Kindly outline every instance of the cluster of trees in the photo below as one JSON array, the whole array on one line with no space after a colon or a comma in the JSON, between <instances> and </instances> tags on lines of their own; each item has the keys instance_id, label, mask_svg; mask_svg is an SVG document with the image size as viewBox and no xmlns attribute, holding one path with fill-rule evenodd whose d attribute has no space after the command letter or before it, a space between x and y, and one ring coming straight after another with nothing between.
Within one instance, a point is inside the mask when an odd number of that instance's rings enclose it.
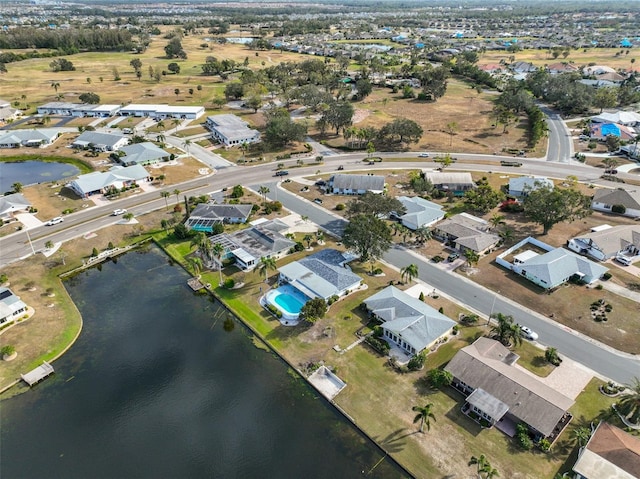
<instances>
[{"instance_id":1,"label":"cluster of trees","mask_svg":"<svg viewBox=\"0 0 640 479\"><path fill-rule=\"evenodd\" d=\"M100 96L92 92L86 92L79 95L79 100L84 103L93 104L99 104L100 102Z\"/></svg>"},{"instance_id":2,"label":"cluster of trees","mask_svg":"<svg viewBox=\"0 0 640 479\"><path fill-rule=\"evenodd\" d=\"M276 146L284 146L295 141L302 141L305 137L307 133L307 126L302 123L297 123L292 120L288 111L283 108L269 108L264 113L266 121L266 126L264 134L264 138L267 143Z\"/></svg>"},{"instance_id":3,"label":"cluster of trees","mask_svg":"<svg viewBox=\"0 0 640 479\"><path fill-rule=\"evenodd\" d=\"M521 82L512 81L508 83L499 97L498 97L494 111L497 123L502 123L506 128L511 121L523 113L526 114L528 121L527 129L528 137L528 146L533 149L537 144L545 135L547 131L547 127L544 113L540 109L535 103L533 97Z\"/></svg>"},{"instance_id":4,"label":"cluster of trees","mask_svg":"<svg viewBox=\"0 0 640 479\"><path fill-rule=\"evenodd\" d=\"M75 71L75 67L72 62L64 58L58 58L53 60L49 65L53 72L68 71Z\"/></svg>"},{"instance_id":5,"label":"cluster of trees","mask_svg":"<svg viewBox=\"0 0 640 479\"><path fill-rule=\"evenodd\" d=\"M478 55L476 52L466 51L457 56L455 60L451 65L451 73L457 75L464 77L472 81L478 85L484 85L490 88L496 88L497 84L495 78L488 73L477 67Z\"/></svg>"},{"instance_id":6,"label":"cluster of trees","mask_svg":"<svg viewBox=\"0 0 640 479\"><path fill-rule=\"evenodd\" d=\"M223 79L227 78L228 73L231 73L237 70L236 69L238 64L233 60L227 59L219 60L212 56L208 56L205 61L205 62L201 67L203 74L207 76L216 75L220 75Z\"/></svg>"},{"instance_id":7,"label":"cluster of trees","mask_svg":"<svg viewBox=\"0 0 640 479\"><path fill-rule=\"evenodd\" d=\"M176 58L183 59L187 59L187 54L183 48L180 40L177 36L173 36L168 43L164 48L165 53L167 58L170 59Z\"/></svg>"},{"instance_id":8,"label":"cluster of trees","mask_svg":"<svg viewBox=\"0 0 640 479\"><path fill-rule=\"evenodd\" d=\"M39 29L28 27L20 27L5 31L0 37L0 49L53 49L68 54L76 53L80 51L129 51L133 45L130 32L123 29L101 29L73 28L62 30Z\"/></svg>"},{"instance_id":9,"label":"cluster of trees","mask_svg":"<svg viewBox=\"0 0 640 479\"><path fill-rule=\"evenodd\" d=\"M437 67L432 67L429 63L414 74L420 80L422 92L418 96L418 100L429 101L435 101L445 95L450 74L449 68L444 65Z\"/></svg>"}]
</instances>

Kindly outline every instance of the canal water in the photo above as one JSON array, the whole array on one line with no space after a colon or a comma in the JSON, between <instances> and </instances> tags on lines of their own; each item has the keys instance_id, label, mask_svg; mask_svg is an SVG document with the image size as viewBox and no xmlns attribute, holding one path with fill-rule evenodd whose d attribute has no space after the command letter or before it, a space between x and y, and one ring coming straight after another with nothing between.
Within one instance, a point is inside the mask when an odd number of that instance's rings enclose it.
<instances>
[{"instance_id":1,"label":"canal water","mask_svg":"<svg viewBox=\"0 0 640 479\"><path fill-rule=\"evenodd\" d=\"M0 195L10 191L13 183L20 183L25 186L45 182L58 181L73 177L79 174L80 170L76 167L70 164L63 163L36 161L22 161L18 162L0 162Z\"/></svg>"},{"instance_id":2,"label":"canal water","mask_svg":"<svg viewBox=\"0 0 640 479\"><path fill-rule=\"evenodd\" d=\"M64 282L84 318L84 330L71 350L54 364L57 373L26 393L1 403L0 472L3 479L56 477L77 478L347 478L357 477L394 478L407 476L387 459L380 462L384 454L273 354L254 347L250 332L210 298L193 294L186 286L187 275L153 245L86 271Z\"/></svg>"}]
</instances>

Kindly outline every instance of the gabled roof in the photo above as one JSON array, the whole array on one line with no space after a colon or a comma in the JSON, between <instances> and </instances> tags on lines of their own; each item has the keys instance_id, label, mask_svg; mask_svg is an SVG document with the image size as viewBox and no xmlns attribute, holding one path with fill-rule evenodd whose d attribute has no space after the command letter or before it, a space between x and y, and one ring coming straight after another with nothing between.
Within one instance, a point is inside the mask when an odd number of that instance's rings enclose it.
<instances>
[{"instance_id":1,"label":"gabled roof","mask_svg":"<svg viewBox=\"0 0 640 479\"><path fill-rule=\"evenodd\" d=\"M625 208L630 209L640 210L640 191L636 190L612 189L596 189L593 199L593 202L611 205L623 205Z\"/></svg>"},{"instance_id":2,"label":"gabled roof","mask_svg":"<svg viewBox=\"0 0 640 479\"><path fill-rule=\"evenodd\" d=\"M592 278L598 278L604 274L609 269L564 248L557 248L548 252L526 260L521 265L521 269L526 271L529 275L534 276L543 281L550 287L556 286L575 274L580 274L588 276Z\"/></svg>"},{"instance_id":3,"label":"gabled roof","mask_svg":"<svg viewBox=\"0 0 640 479\"><path fill-rule=\"evenodd\" d=\"M123 135L119 135L107 133L103 133L91 131L86 131L79 135L73 143L75 145L81 145L83 146L92 144L95 145L104 145L108 147L112 147L125 138Z\"/></svg>"},{"instance_id":4,"label":"gabled roof","mask_svg":"<svg viewBox=\"0 0 640 479\"><path fill-rule=\"evenodd\" d=\"M161 159L171 155L153 143L149 142L143 142L141 143L137 143L120 148L120 151L125 152L125 157L120 159L123 162L129 164L136 163L141 164Z\"/></svg>"},{"instance_id":5,"label":"gabled roof","mask_svg":"<svg viewBox=\"0 0 640 479\"><path fill-rule=\"evenodd\" d=\"M223 244L228 250L242 249L256 259L285 251L294 246L295 242L287 238L279 232L289 227L278 219L273 220L268 220L252 226L248 228L239 230L229 234L224 233L210 237L211 244L219 242Z\"/></svg>"},{"instance_id":6,"label":"gabled roof","mask_svg":"<svg viewBox=\"0 0 640 479\"><path fill-rule=\"evenodd\" d=\"M297 288L306 293L312 293L316 296L326 298L339 294L344 291L358 286L362 279L344 265L351 258L336 249L326 249L297 261L290 263L279 268L280 272L291 279L290 283Z\"/></svg>"},{"instance_id":7,"label":"gabled roof","mask_svg":"<svg viewBox=\"0 0 640 479\"><path fill-rule=\"evenodd\" d=\"M586 479L640 479L640 439L629 434L620 429L602 421L596 429L572 469Z\"/></svg>"},{"instance_id":8,"label":"gabled roof","mask_svg":"<svg viewBox=\"0 0 640 479\"><path fill-rule=\"evenodd\" d=\"M25 210L31 206L30 202L20 193L14 193L9 195L4 196L0 196L0 216L3 216L13 211L18 211Z\"/></svg>"},{"instance_id":9,"label":"gabled roof","mask_svg":"<svg viewBox=\"0 0 640 479\"><path fill-rule=\"evenodd\" d=\"M388 287L368 298L364 302L369 310L381 319L385 321L384 328L399 335L417 351L421 351L450 330L456 323L430 306L393 286Z\"/></svg>"},{"instance_id":10,"label":"gabled roof","mask_svg":"<svg viewBox=\"0 0 640 479\"><path fill-rule=\"evenodd\" d=\"M434 185L475 185L472 178L471 174L467 172L443 172L425 171L425 178L430 181Z\"/></svg>"},{"instance_id":11,"label":"gabled roof","mask_svg":"<svg viewBox=\"0 0 640 479\"><path fill-rule=\"evenodd\" d=\"M15 144L33 141L43 141L50 142L57 138L60 132L60 129L50 128L44 128L42 129L18 130L13 130L0 135L0 144Z\"/></svg>"},{"instance_id":12,"label":"gabled roof","mask_svg":"<svg viewBox=\"0 0 640 479\"><path fill-rule=\"evenodd\" d=\"M198 204L191 214L190 213L189 222L193 219L206 219L222 221L231 218L247 218L251 212L253 204Z\"/></svg>"},{"instance_id":13,"label":"gabled roof","mask_svg":"<svg viewBox=\"0 0 640 479\"><path fill-rule=\"evenodd\" d=\"M0 287L0 318L4 318L13 314L21 309L28 307L22 300L9 289L4 287Z\"/></svg>"},{"instance_id":14,"label":"gabled roof","mask_svg":"<svg viewBox=\"0 0 640 479\"><path fill-rule=\"evenodd\" d=\"M612 113L606 112L601 113L596 116L592 117L592 120L597 122L608 123L626 124L631 123L640 123L640 114L630 111L617 111Z\"/></svg>"},{"instance_id":15,"label":"gabled roof","mask_svg":"<svg viewBox=\"0 0 640 479\"><path fill-rule=\"evenodd\" d=\"M593 244L608 257L624 249L630 245L634 246L640 250L640 225L622 225L605 229L600 231L596 231L575 237L574 240L578 240L587 243Z\"/></svg>"},{"instance_id":16,"label":"gabled roof","mask_svg":"<svg viewBox=\"0 0 640 479\"><path fill-rule=\"evenodd\" d=\"M116 183L127 181L135 181L145 179L150 175L142 165L133 165L132 166L124 167L115 166L106 172L94 172L82 175L75 180L71 182L71 187L81 194L86 194L106 188Z\"/></svg>"},{"instance_id":17,"label":"gabled roof","mask_svg":"<svg viewBox=\"0 0 640 479\"><path fill-rule=\"evenodd\" d=\"M509 412L517 418L534 428L546 436L550 435L569 408L573 405L574 401L541 382L531 375L513 365L513 353L497 341L482 336L472 344L461 349L445 367L453 376L474 389L480 388L509 406Z\"/></svg>"},{"instance_id":18,"label":"gabled roof","mask_svg":"<svg viewBox=\"0 0 640 479\"><path fill-rule=\"evenodd\" d=\"M485 220L466 213L462 213L448 218L437 224L436 229L440 232L450 236L460 245L477 252L481 252L500 241L500 237L495 234L487 232L488 224Z\"/></svg>"},{"instance_id":19,"label":"gabled roof","mask_svg":"<svg viewBox=\"0 0 640 479\"><path fill-rule=\"evenodd\" d=\"M351 190L356 191L360 190L376 192L380 192L384 190L384 177L379 175L362 175L340 174L336 174L330 179L330 183L333 188L343 190Z\"/></svg>"},{"instance_id":20,"label":"gabled roof","mask_svg":"<svg viewBox=\"0 0 640 479\"><path fill-rule=\"evenodd\" d=\"M421 225L433 223L444 216L444 211L440 205L423 199L419 197L411 197L401 196L396 198L402 203L406 210L406 213L400 217L402 220L410 222L419 226Z\"/></svg>"}]
</instances>

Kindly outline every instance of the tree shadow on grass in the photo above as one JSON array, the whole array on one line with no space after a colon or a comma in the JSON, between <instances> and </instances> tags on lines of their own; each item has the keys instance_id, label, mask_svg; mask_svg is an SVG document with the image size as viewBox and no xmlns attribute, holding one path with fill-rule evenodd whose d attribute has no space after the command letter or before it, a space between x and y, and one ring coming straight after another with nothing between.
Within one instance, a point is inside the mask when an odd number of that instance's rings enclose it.
<instances>
[{"instance_id":1,"label":"tree shadow on grass","mask_svg":"<svg viewBox=\"0 0 640 479\"><path fill-rule=\"evenodd\" d=\"M539 368L545 367L548 363L549 364L544 356L539 355L534 357L531 361L532 366Z\"/></svg>"},{"instance_id":2,"label":"tree shadow on grass","mask_svg":"<svg viewBox=\"0 0 640 479\"><path fill-rule=\"evenodd\" d=\"M374 437L374 440L384 448L384 450L390 453L396 453L402 451L405 445L405 438L419 434L420 434L418 430L408 430L405 428L400 428L390 433L385 438Z\"/></svg>"}]
</instances>

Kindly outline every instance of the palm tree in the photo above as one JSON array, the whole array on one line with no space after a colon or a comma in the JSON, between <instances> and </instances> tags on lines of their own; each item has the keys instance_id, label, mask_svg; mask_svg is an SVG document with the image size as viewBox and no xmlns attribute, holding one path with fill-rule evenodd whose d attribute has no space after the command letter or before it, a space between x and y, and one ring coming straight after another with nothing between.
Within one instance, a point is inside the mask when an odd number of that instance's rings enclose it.
<instances>
[{"instance_id":1,"label":"palm tree","mask_svg":"<svg viewBox=\"0 0 640 479\"><path fill-rule=\"evenodd\" d=\"M499 235L504 243L508 243L512 242L514 235L514 231L512 227L506 226L499 232Z\"/></svg>"},{"instance_id":2,"label":"palm tree","mask_svg":"<svg viewBox=\"0 0 640 479\"><path fill-rule=\"evenodd\" d=\"M174 188L173 193L176 197L176 206L179 202L179 195L181 191L179 189L175 189Z\"/></svg>"},{"instance_id":3,"label":"palm tree","mask_svg":"<svg viewBox=\"0 0 640 479\"><path fill-rule=\"evenodd\" d=\"M470 249L466 249L464 255L466 259L469 266L470 267L476 266L480 258L478 253Z\"/></svg>"},{"instance_id":4,"label":"palm tree","mask_svg":"<svg viewBox=\"0 0 640 479\"><path fill-rule=\"evenodd\" d=\"M487 466L490 466L489 462L484 454L481 454L479 457L473 456L470 459L468 463L469 466L476 465L477 467L477 473L479 477L481 477L480 475L484 470Z\"/></svg>"},{"instance_id":5,"label":"palm tree","mask_svg":"<svg viewBox=\"0 0 640 479\"><path fill-rule=\"evenodd\" d=\"M51 83L51 87L54 88L55 92L57 93L60 86L60 83L55 81Z\"/></svg>"},{"instance_id":6,"label":"palm tree","mask_svg":"<svg viewBox=\"0 0 640 479\"><path fill-rule=\"evenodd\" d=\"M183 142L183 146L184 146L186 150L188 155L190 155L190 150L191 140L187 139Z\"/></svg>"},{"instance_id":7,"label":"palm tree","mask_svg":"<svg viewBox=\"0 0 640 479\"><path fill-rule=\"evenodd\" d=\"M495 228L504 223L505 219L505 216L500 214L496 213L489 220L489 221L494 228Z\"/></svg>"},{"instance_id":8,"label":"palm tree","mask_svg":"<svg viewBox=\"0 0 640 479\"><path fill-rule=\"evenodd\" d=\"M162 120L158 122L157 125L158 128L162 128L164 131L165 127L165 124Z\"/></svg>"},{"instance_id":9,"label":"palm tree","mask_svg":"<svg viewBox=\"0 0 640 479\"><path fill-rule=\"evenodd\" d=\"M307 215L301 215L301 220L306 223L307 221L308 223L309 217Z\"/></svg>"},{"instance_id":10,"label":"palm tree","mask_svg":"<svg viewBox=\"0 0 640 479\"><path fill-rule=\"evenodd\" d=\"M213 245L212 249L212 253L215 257L218 262L218 266L220 278L220 284L222 284L223 283L222 278L222 256L224 253L225 249L223 245L219 242L217 242Z\"/></svg>"},{"instance_id":11,"label":"palm tree","mask_svg":"<svg viewBox=\"0 0 640 479\"><path fill-rule=\"evenodd\" d=\"M514 346L521 344L522 340L519 325L515 323L513 317L510 315L505 315L502 313L497 313L491 316L497 320L497 325L491 328L491 332L494 336L494 338L506 346L510 346L513 341Z\"/></svg>"},{"instance_id":12,"label":"palm tree","mask_svg":"<svg viewBox=\"0 0 640 479\"><path fill-rule=\"evenodd\" d=\"M324 234L322 231L318 230L316 233L316 239L319 245L320 244L324 244L325 235Z\"/></svg>"},{"instance_id":13,"label":"palm tree","mask_svg":"<svg viewBox=\"0 0 640 479\"><path fill-rule=\"evenodd\" d=\"M430 428L430 419L436 420L436 419L432 411L433 405L431 402L423 407L417 406L412 407L412 411L417 412L416 416L414 417L413 424L420 422L419 432L423 433L424 426L426 426L428 431Z\"/></svg>"},{"instance_id":14,"label":"palm tree","mask_svg":"<svg viewBox=\"0 0 640 479\"><path fill-rule=\"evenodd\" d=\"M274 258L268 257L262 257L257 267L260 275L264 274L266 283L268 280L268 270L276 270L276 263Z\"/></svg>"},{"instance_id":15,"label":"palm tree","mask_svg":"<svg viewBox=\"0 0 640 479\"><path fill-rule=\"evenodd\" d=\"M423 244L428 241L432 239L433 236L430 228L423 226L415 230L415 232L416 240L421 244Z\"/></svg>"},{"instance_id":16,"label":"palm tree","mask_svg":"<svg viewBox=\"0 0 640 479\"><path fill-rule=\"evenodd\" d=\"M589 428L584 426L580 426L575 429L572 434L573 438L577 440L579 447L583 447L588 442L591 435L591 432Z\"/></svg>"},{"instance_id":17,"label":"palm tree","mask_svg":"<svg viewBox=\"0 0 640 479\"><path fill-rule=\"evenodd\" d=\"M418 267L414 264L410 264L405 267L401 269L401 277L404 283L405 282L411 282L414 278L418 276Z\"/></svg>"},{"instance_id":18,"label":"palm tree","mask_svg":"<svg viewBox=\"0 0 640 479\"><path fill-rule=\"evenodd\" d=\"M640 380L638 377L634 377L631 383L626 385L629 391L624 394L618 402L616 408L626 419L635 424L640 424Z\"/></svg>"},{"instance_id":19,"label":"palm tree","mask_svg":"<svg viewBox=\"0 0 640 479\"><path fill-rule=\"evenodd\" d=\"M23 187L22 183L18 182L16 182L12 184L12 191L15 193L20 193L23 191Z\"/></svg>"},{"instance_id":20,"label":"palm tree","mask_svg":"<svg viewBox=\"0 0 640 479\"><path fill-rule=\"evenodd\" d=\"M193 257L189 257L187 261L193 270L194 274L197 278L200 278L200 273L202 269L202 261L199 257L195 256L191 256Z\"/></svg>"},{"instance_id":21,"label":"palm tree","mask_svg":"<svg viewBox=\"0 0 640 479\"><path fill-rule=\"evenodd\" d=\"M313 239L313 235L309 234L308 234L304 236L303 241L307 243L307 249L309 249L311 248L310 244Z\"/></svg>"},{"instance_id":22,"label":"palm tree","mask_svg":"<svg viewBox=\"0 0 640 479\"><path fill-rule=\"evenodd\" d=\"M270 189L266 186L263 185L259 187L258 192L263 198L263 202L266 203L266 196L270 191Z\"/></svg>"},{"instance_id":23,"label":"palm tree","mask_svg":"<svg viewBox=\"0 0 640 479\"><path fill-rule=\"evenodd\" d=\"M168 209L168 198L169 198L171 194L167 191L162 191L160 194L161 197L165 199L166 209Z\"/></svg>"},{"instance_id":24,"label":"palm tree","mask_svg":"<svg viewBox=\"0 0 640 479\"><path fill-rule=\"evenodd\" d=\"M156 137L156 142L164 144L166 140L166 139L165 135L161 134L158 134Z\"/></svg>"}]
</instances>

